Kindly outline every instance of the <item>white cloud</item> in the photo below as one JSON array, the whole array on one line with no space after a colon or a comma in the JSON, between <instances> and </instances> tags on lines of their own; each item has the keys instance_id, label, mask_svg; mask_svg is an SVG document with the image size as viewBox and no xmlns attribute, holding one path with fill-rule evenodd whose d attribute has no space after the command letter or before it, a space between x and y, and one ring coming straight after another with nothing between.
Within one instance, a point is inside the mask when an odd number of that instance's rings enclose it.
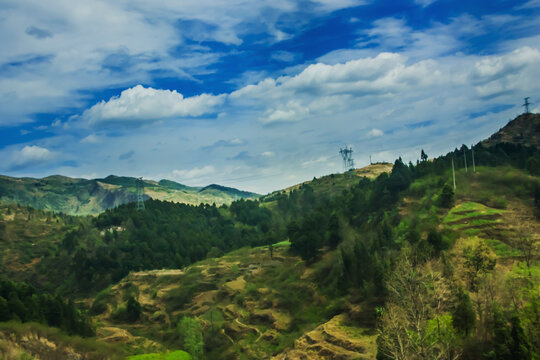
<instances>
[{"instance_id":1,"label":"white cloud","mask_svg":"<svg viewBox=\"0 0 540 360\"><path fill-rule=\"evenodd\" d=\"M528 1L522 5L517 7L517 9L531 9L540 7L540 0L530 0Z\"/></svg>"},{"instance_id":2,"label":"white cloud","mask_svg":"<svg viewBox=\"0 0 540 360\"><path fill-rule=\"evenodd\" d=\"M334 64L362 57L375 56L382 52L397 52L408 58L416 61L430 58L434 59L443 56L455 55L471 44L470 40L479 36L495 32L511 31L528 32L536 26L536 19L530 19L507 14L503 15L486 15L479 18L465 14L450 19L447 23L434 22L430 28L419 30L412 28L404 18L387 17L375 20L370 28L359 31L356 46L349 49L338 49L322 56L317 60L329 64ZM535 44L529 41L524 44L515 43L520 39L513 39L508 43L512 49L528 44ZM501 41L499 46L505 43Z\"/></svg>"},{"instance_id":3,"label":"white cloud","mask_svg":"<svg viewBox=\"0 0 540 360\"><path fill-rule=\"evenodd\" d=\"M80 142L86 144L94 144L99 142L100 141L98 137L96 135L92 134L89 135L82 139L81 140Z\"/></svg>"},{"instance_id":4,"label":"white cloud","mask_svg":"<svg viewBox=\"0 0 540 360\"><path fill-rule=\"evenodd\" d=\"M55 157L55 154L46 148L34 145L27 146L18 151L14 151L12 154L10 165L9 167L13 169L18 169L27 167L35 165L41 165L51 160Z\"/></svg>"},{"instance_id":5,"label":"white cloud","mask_svg":"<svg viewBox=\"0 0 540 360\"><path fill-rule=\"evenodd\" d=\"M384 135L384 132L382 130L373 128L375 129L372 129L367 133L367 137L371 138L374 137L379 137Z\"/></svg>"},{"instance_id":6,"label":"white cloud","mask_svg":"<svg viewBox=\"0 0 540 360\"><path fill-rule=\"evenodd\" d=\"M278 108L271 108L266 111L264 116L260 117L260 121L265 124L275 123L292 122L300 121L309 115L309 109L301 105L299 101L291 100L284 107Z\"/></svg>"},{"instance_id":7,"label":"white cloud","mask_svg":"<svg viewBox=\"0 0 540 360\"><path fill-rule=\"evenodd\" d=\"M245 140L237 138L235 138L230 141L230 144L236 146L240 145L244 145L246 142Z\"/></svg>"},{"instance_id":8,"label":"white cloud","mask_svg":"<svg viewBox=\"0 0 540 360\"><path fill-rule=\"evenodd\" d=\"M268 158L274 157L275 155L275 153L271 151L266 151L260 154L263 155L261 156Z\"/></svg>"},{"instance_id":9,"label":"white cloud","mask_svg":"<svg viewBox=\"0 0 540 360\"><path fill-rule=\"evenodd\" d=\"M107 124L123 125L121 124L131 125L165 119L183 117L195 117L216 112L215 108L223 103L225 99L225 95L215 95L203 94L186 98L175 90L162 90L150 88L146 88L140 85L135 86L135 87L122 91L121 96L113 97L108 101L101 101L83 113L82 118L89 126L97 126Z\"/></svg>"},{"instance_id":10,"label":"white cloud","mask_svg":"<svg viewBox=\"0 0 540 360\"><path fill-rule=\"evenodd\" d=\"M188 170L173 170L172 175L176 178L181 181L186 180L191 180L199 178L203 178L213 174L217 171L215 169L212 165L208 165L201 168L196 167Z\"/></svg>"},{"instance_id":11,"label":"white cloud","mask_svg":"<svg viewBox=\"0 0 540 360\"><path fill-rule=\"evenodd\" d=\"M409 90L420 91L431 87L445 79L438 63L432 60L419 61L408 65L407 58L395 53L382 53L377 56L362 58L332 65L320 63L311 65L295 76L284 76L276 79L268 78L255 85L249 85L232 93L229 97L233 105L249 105L256 109L261 107L262 115L258 118L263 124L296 122L322 114L329 116L336 112L343 112L362 105L371 106L399 93L406 97ZM357 99L363 99L361 104Z\"/></svg>"},{"instance_id":12,"label":"white cloud","mask_svg":"<svg viewBox=\"0 0 540 360\"><path fill-rule=\"evenodd\" d=\"M249 34L266 35L269 41L281 41L291 37L289 29L329 12L362 2L354 0L320 0L308 9L302 9L300 0L257 1L239 0L204 0L193 2L163 0L158 3L144 0L120 0L116 1L96 0L88 2L60 0L18 0L0 8L0 43L2 47L0 54L0 65L7 64L0 79L0 125L14 125L32 121L34 113L53 112L60 109L86 106L86 90L127 87L139 83L150 84L156 71L163 77L197 80L198 75L212 73L211 66L230 52L221 53L199 44L204 41L213 41L231 45L240 45Z\"/></svg>"},{"instance_id":13,"label":"white cloud","mask_svg":"<svg viewBox=\"0 0 540 360\"><path fill-rule=\"evenodd\" d=\"M498 95L518 88L534 88L537 79L540 74L540 69L537 64L540 63L540 50L527 47L523 47L501 56L489 56L475 62L473 69L468 77L472 84L474 84L478 94L483 97Z\"/></svg>"}]
</instances>

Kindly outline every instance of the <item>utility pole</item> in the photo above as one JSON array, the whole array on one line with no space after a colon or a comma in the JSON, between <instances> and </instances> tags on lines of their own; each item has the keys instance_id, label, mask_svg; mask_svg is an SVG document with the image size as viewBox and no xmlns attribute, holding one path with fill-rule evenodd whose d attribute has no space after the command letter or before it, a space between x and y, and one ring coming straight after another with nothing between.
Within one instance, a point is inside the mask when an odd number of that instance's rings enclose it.
<instances>
[{"instance_id":1,"label":"utility pole","mask_svg":"<svg viewBox=\"0 0 540 360\"><path fill-rule=\"evenodd\" d=\"M471 145L472 157L473 172L474 174L476 170L475 169L475 162L474 153L474 149L473 145Z\"/></svg>"},{"instance_id":2,"label":"utility pole","mask_svg":"<svg viewBox=\"0 0 540 360\"><path fill-rule=\"evenodd\" d=\"M466 153L466 148L465 146L463 150L464 156L464 162L465 170L466 174L468 172L467 169Z\"/></svg>"},{"instance_id":3,"label":"utility pole","mask_svg":"<svg viewBox=\"0 0 540 360\"><path fill-rule=\"evenodd\" d=\"M456 189L456 185L455 174L454 159L452 156L452 168L453 178L453 182L454 192Z\"/></svg>"},{"instance_id":4,"label":"utility pole","mask_svg":"<svg viewBox=\"0 0 540 360\"><path fill-rule=\"evenodd\" d=\"M529 97L525 97L527 98L524 98L524 102L523 106L525 107L525 114L529 114L529 106L530 104L528 100L529 100Z\"/></svg>"},{"instance_id":5,"label":"utility pole","mask_svg":"<svg viewBox=\"0 0 540 360\"><path fill-rule=\"evenodd\" d=\"M370 155L369 157L370 161L370 165L374 164L372 162L372 156Z\"/></svg>"}]
</instances>

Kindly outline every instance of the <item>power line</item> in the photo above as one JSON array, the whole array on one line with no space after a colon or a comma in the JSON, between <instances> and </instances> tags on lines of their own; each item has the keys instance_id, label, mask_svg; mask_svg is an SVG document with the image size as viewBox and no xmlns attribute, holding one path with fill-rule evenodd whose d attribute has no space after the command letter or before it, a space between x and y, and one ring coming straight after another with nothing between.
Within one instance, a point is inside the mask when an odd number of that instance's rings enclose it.
<instances>
[{"instance_id":1,"label":"power line","mask_svg":"<svg viewBox=\"0 0 540 360\"><path fill-rule=\"evenodd\" d=\"M142 177L140 177L136 179L136 189L137 201L136 208L139 212L145 210L144 197L144 185Z\"/></svg>"},{"instance_id":2,"label":"power line","mask_svg":"<svg viewBox=\"0 0 540 360\"><path fill-rule=\"evenodd\" d=\"M472 157L473 173L475 173L476 172L475 165L474 148L473 145L471 145Z\"/></svg>"},{"instance_id":3,"label":"power line","mask_svg":"<svg viewBox=\"0 0 540 360\"><path fill-rule=\"evenodd\" d=\"M525 107L525 114L529 114L530 113L529 110L529 105L530 105L529 101L528 101L530 97L526 97L525 99L524 97L524 102L523 106Z\"/></svg>"},{"instance_id":4,"label":"power line","mask_svg":"<svg viewBox=\"0 0 540 360\"><path fill-rule=\"evenodd\" d=\"M452 156L452 168L453 182L454 192L456 189L456 185L455 174L454 159Z\"/></svg>"},{"instance_id":5,"label":"power line","mask_svg":"<svg viewBox=\"0 0 540 360\"><path fill-rule=\"evenodd\" d=\"M339 154L341 155L343 159L343 163L344 171L346 172L350 170L354 169L354 161L352 157L352 155L353 151L351 147L346 147L344 148L340 148Z\"/></svg>"}]
</instances>

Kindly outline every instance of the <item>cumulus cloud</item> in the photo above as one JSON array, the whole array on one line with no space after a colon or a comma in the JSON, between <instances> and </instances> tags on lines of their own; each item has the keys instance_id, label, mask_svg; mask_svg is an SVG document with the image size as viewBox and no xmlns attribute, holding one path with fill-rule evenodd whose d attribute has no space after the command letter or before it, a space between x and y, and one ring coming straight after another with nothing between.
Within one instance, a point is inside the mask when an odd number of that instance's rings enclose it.
<instances>
[{"instance_id":1,"label":"cumulus cloud","mask_svg":"<svg viewBox=\"0 0 540 360\"><path fill-rule=\"evenodd\" d=\"M297 75L280 77L276 80L268 78L255 85L249 85L231 94L231 99L252 98L261 99L290 98L293 94L324 97L339 94L362 94L386 92L400 90L408 85L432 83L437 80L439 73L435 67L436 62L432 60L420 61L411 65L406 64L407 58L395 53L382 53L374 57L366 57L332 65L321 63L314 64L309 66ZM297 100L292 100L287 103L286 109L303 113ZM292 111L288 112L285 110L276 117L288 120L293 117Z\"/></svg>"},{"instance_id":2,"label":"cumulus cloud","mask_svg":"<svg viewBox=\"0 0 540 360\"><path fill-rule=\"evenodd\" d=\"M288 31L317 17L342 8L359 4L357 0L320 0L311 2L312 6L303 9L304 2L297 0L261 1L231 0L227 1L205 0L190 3L168 0L157 3L140 0L118 1L95 0L83 3L75 1L53 0L47 1L21 0L10 2L9 6L3 8L0 24L0 65L9 64L29 54L39 57L49 57L52 61L30 64L25 68L14 68L11 77L0 77L0 106L4 115L0 118L0 126L18 124L31 121L34 113L51 112L67 107L81 107L85 105L87 91L105 88L118 88L137 83L150 83L154 76L188 79L197 81L198 75L212 73L210 67L225 56L236 51L236 46L244 43L246 37L253 34L264 37L263 41L272 42L281 41L293 36ZM230 50L216 51L209 46L200 46L204 41L231 45Z\"/></svg>"},{"instance_id":3,"label":"cumulus cloud","mask_svg":"<svg viewBox=\"0 0 540 360\"><path fill-rule=\"evenodd\" d=\"M229 98L233 103L242 104L249 104L256 108L258 103L265 108L258 120L265 124L298 122L312 116L323 114L330 115L337 111L342 112L359 106L358 99L370 100L376 104L397 93L404 94L414 88L416 92L428 88L441 81L444 76L438 66L437 62L430 60L419 61L411 64L407 64L407 58L395 53L382 53L374 57L366 57L332 65L320 63L311 65L295 76L284 76L276 79L268 78L254 85L249 85L232 93Z\"/></svg>"},{"instance_id":4,"label":"cumulus cloud","mask_svg":"<svg viewBox=\"0 0 540 360\"><path fill-rule=\"evenodd\" d=\"M299 101L291 100L285 106L278 108L271 108L266 111L264 116L260 118L261 122L265 124L275 123L292 122L300 121L309 115L309 109L301 105Z\"/></svg>"},{"instance_id":5,"label":"cumulus cloud","mask_svg":"<svg viewBox=\"0 0 540 360\"><path fill-rule=\"evenodd\" d=\"M173 170L172 174L176 178L180 180L191 180L199 178L203 178L213 174L216 172L214 166L208 165L201 168L196 167L191 169Z\"/></svg>"},{"instance_id":6,"label":"cumulus cloud","mask_svg":"<svg viewBox=\"0 0 540 360\"><path fill-rule=\"evenodd\" d=\"M225 95L215 95L203 94L186 98L175 90L166 90L154 89L150 87L146 88L140 85L125 90L118 96L112 97L108 102L102 101L93 106L82 114L82 119L90 126L97 126L110 124L117 125L126 125L130 126L153 121L172 118L187 117L196 117L216 112L215 108L223 103L225 99Z\"/></svg>"},{"instance_id":7,"label":"cumulus cloud","mask_svg":"<svg viewBox=\"0 0 540 360\"><path fill-rule=\"evenodd\" d=\"M14 151L12 155L11 160L9 167L12 170L16 170L25 168L33 166L37 166L42 165L53 159L55 156L55 154L46 148L34 145L27 145L20 150Z\"/></svg>"},{"instance_id":8,"label":"cumulus cloud","mask_svg":"<svg viewBox=\"0 0 540 360\"><path fill-rule=\"evenodd\" d=\"M474 68L467 78L474 84L478 94L483 97L489 97L499 95L520 87L525 87L534 88L535 78L540 75L540 71L538 64L540 61L540 50L527 47L523 47L501 56L492 56L486 57L475 62Z\"/></svg>"}]
</instances>

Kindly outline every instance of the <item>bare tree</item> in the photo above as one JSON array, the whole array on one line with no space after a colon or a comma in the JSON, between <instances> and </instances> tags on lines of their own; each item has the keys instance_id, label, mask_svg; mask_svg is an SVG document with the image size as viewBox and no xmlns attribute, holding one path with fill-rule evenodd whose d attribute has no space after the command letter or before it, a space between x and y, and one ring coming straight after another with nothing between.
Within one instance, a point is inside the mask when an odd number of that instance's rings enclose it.
<instances>
[{"instance_id":1,"label":"bare tree","mask_svg":"<svg viewBox=\"0 0 540 360\"><path fill-rule=\"evenodd\" d=\"M433 322L437 323L438 318L434 318L441 301L438 295L439 287L443 285L439 275L426 268L416 268L412 266L408 256L404 254L394 270L387 284L388 289L390 293L389 300L381 317L378 342L378 349L383 355L397 360L404 359L454 359L457 352L452 349L452 343L444 340L452 336L451 324L447 327L442 327L442 332L433 332Z\"/></svg>"}]
</instances>

